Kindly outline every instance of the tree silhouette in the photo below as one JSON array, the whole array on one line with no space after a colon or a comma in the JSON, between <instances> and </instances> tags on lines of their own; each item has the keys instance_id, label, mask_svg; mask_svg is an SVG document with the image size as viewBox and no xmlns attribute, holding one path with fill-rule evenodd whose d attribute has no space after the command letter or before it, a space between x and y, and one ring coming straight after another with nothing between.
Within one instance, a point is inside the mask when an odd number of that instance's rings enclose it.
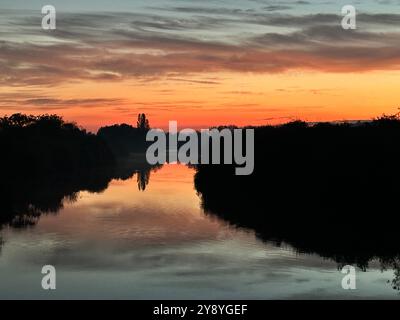
<instances>
[{"instance_id":1,"label":"tree silhouette","mask_svg":"<svg viewBox=\"0 0 400 320\"><path fill-rule=\"evenodd\" d=\"M150 128L149 122L144 113L138 115L137 126L138 129L145 131L149 130Z\"/></svg>"},{"instance_id":2,"label":"tree silhouette","mask_svg":"<svg viewBox=\"0 0 400 320\"><path fill-rule=\"evenodd\" d=\"M368 122L312 124L303 123L298 121L278 126L255 127L254 157L255 169L253 174L248 176L235 176L234 165L222 165L202 164L196 165L195 188L201 198L203 208L206 213L220 218L234 226L253 230L258 238L271 244L290 246L300 254L317 254L322 257L337 262L339 266L354 265L365 271L371 262L378 259L394 271L394 279L390 282L393 288L400 291L400 250L398 232L400 217L398 213L398 182L400 178L400 171L396 170L400 161L400 119L398 115L384 116Z\"/></svg>"}]
</instances>

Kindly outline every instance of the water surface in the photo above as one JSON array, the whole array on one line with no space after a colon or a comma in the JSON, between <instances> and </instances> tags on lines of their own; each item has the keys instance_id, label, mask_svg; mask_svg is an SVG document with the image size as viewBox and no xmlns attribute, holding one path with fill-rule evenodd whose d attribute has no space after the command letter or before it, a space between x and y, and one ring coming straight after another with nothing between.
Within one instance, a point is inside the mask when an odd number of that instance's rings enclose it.
<instances>
[{"instance_id":1,"label":"water surface","mask_svg":"<svg viewBox=\"0 0 400 320\"><path fill-rule=\"evenodd\" d=\"M398 294L389 283L394 277L393 270L381 271L378 263L372 262L366 272L357 269L357 290L342 290L341 283L343 276L336 262L313 255L298 254L292 247L283 245L279 246L259 240L252 230L239 229L202 210L201 201L194 187L193 180L194 170L181 165L166 165L152 173L144 191L142 180L138 189L137 174L127 180L112 180L106 190L100 193L80 192L75 199L64 201L63 208L56 213L41 215L36 224L30 227L19 229L7 227L0 231L3 242L0 258L0 298L32 298L49 299L58 298L165 299L296 299L309 298L313 299L398 298ZM57 290L47 292L41 288L41 267L49 264L55 266L57 271Z\"/></svg>"}]
</instances>

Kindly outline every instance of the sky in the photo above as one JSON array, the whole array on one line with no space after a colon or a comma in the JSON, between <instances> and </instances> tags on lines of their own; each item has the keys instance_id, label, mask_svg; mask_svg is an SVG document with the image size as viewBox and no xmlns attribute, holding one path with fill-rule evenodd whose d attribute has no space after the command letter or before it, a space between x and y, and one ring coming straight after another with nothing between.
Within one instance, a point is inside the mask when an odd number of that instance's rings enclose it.
<instances>
[{"instance_id":1,"label":"sky","mask_svg":"<svg viewBox=\"0 0 400 320\"><path fill-rule=\"evenodd\" d=\"M171 120L178 121L179 127L202 128L221 124L250 125L275 124L299 119L309 121L358 120L370 119L379 115L396 113L399 107L400 59L400 0L333 1L325 0L212 0L206 1L182 0L131 1L127 0L97 1L58 0L38 1L0 0L0 115L10 115L17 112L32 114L55 113L92 131L96 131L99 127L115 123L136 123L137 113L146 113L152 127L166 128ZM346 30L341 27L341 7L350 4L357 9L357 30ZM56 8L57 30L43 30L41 8L49 3Z\"/></svg>"}]
</instances>

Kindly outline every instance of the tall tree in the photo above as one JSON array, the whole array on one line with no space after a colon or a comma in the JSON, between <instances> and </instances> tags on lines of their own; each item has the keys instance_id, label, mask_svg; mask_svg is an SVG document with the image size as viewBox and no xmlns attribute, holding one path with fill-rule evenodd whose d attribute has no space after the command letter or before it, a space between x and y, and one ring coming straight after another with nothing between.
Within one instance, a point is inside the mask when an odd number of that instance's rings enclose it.
<instances>
[{"instance_id":1,"label":"tall tree","mask_svg":"<svg viewBox=\"0 0 400 320\"><path fill-rule=\"evenodd\" d=\"M149 130L150 128L149 122L144 113L138 115L137 126L138 129L143 130Z\"/></svg>"}]
</instances>

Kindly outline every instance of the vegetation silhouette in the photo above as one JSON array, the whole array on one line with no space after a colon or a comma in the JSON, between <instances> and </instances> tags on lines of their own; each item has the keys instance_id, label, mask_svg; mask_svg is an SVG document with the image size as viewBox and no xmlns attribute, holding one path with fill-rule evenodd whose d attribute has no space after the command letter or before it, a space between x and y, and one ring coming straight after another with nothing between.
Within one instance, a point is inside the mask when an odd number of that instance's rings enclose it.
<instances>
[{"instance_id":1,"label":"vegetation silhouette","mask_svg":"<svg viewBox=\"0 0 400 320\"><path fill-rule=\"evenodd\" d=\"M252 176L234 176L234 165L196 165L195 187L201 198L205 213L215 215L235 226L252 229L260 239L280 245L288 244L300 253L317 254L322 257L336 261L339 267L352 263L365 271L372 260L380 261L382 269L391 268L395 270L394 288L400 288L400 240L398 230L400 219L398 203L400 172L397 167L400 162L400 120L398 116L383 116L370 122L346 123L321 123L312 125L297 121L278 126L255 127L255 169Z\"/></svg>"},{"instance_id":2,"label":"vegetation silhouette","mask_svg":"<svg viewBox=\"0 0 400 320\"><path fill-rule=\"evenodd\" d=\"M146 131L150 130L149 120L147 119L145 114L143 113L138 115L137 125L137 129L139 129L141 131L148 132Z\"/></svg>"},{"instance_id":3,"label":"vegetation silhouette","mask_svg":"<svg viewBox=\"0 0 400 320\"><path fill-rule=\"evenodd\" d=\"M391 268L395 270L394 288L400 288L400 240L397 235L400 220L397 203L400 177L398 166L400 159L400 120L398 115L388 116L384 115L369 122L347 123L326 123L308 124L300 120L277 126L249 127L255 129L255 172L249 176L234 176L235 165L196 165L195 187L201 197L205 213L215 215L235 226L253 229L260 239L280 245L286 243L302 253L314 253L337 262L339 266L346 264L355 264L365 270L373 259L380 260L382 269ZM0 173L0 228L6 226L21 228L34 225L42 214L58 213L65 201L76 201L79 191L102 192L113 178L125 180L137 174L138 190L145 190L150 178L150 172L161 167L148 165L144 153L148 146L145 137L150 127L145 114L138 115L137 128L124 124L101 128L97 135L89 133L72 123L65 122L56 115L35 116L16 114L9 117L0 118L0 147L3 151L0 163L3 169Z\"/></svg>"},{"instance_id":4,"label":"vegetation silhouette","mask_svg":"<svg viewBox=\"0 0 400 320\"><path fill-rule=\"evenodd\" d=\"M72 123L64 122L61 117L54 115L47 115L35 116L19 114L15 114L9 117L0 118L0 146L3 151L0 163L3 169L0 174L0 229L5 226L21 228L35 225L41 215L46 214L56 213L62 208L65 201L75 201L80 191L101 192L105 190L112 179L128 180L136 173L138 177L138 190L144 190L149 182L150 172L160 167L147 165L144 153L120 157L113 153L110 147L100 136L89 133ZM143 114L140 118L144 126L149 124Z\"/></svg>"},{"instance_id":5,"label":"vegetation silhouette","mask_svg":"<svg viewBox=\"0 0 400 320\"><path fill-rule=\"evenodd\" d=\"M101 127L98 132L97 135L106 142L110 149L116 157L125 157L132 153L144 153L149 145L149 142L146 141L146 137L147 133L150 129L149 122L145 114L139 114L136 128L130 125L126 124L118 124L110 126Z\"/></svg>"},{"instance_id":6,"label":"vegetation silhouette","mask_svg":"<svg viewBox=\"0 0 400 320\"><path fill-rule=\"evenodd\" d=\"M1 167L9 170L3 170L2 174L11 175L17 174L32 178L37 178L45 174L60 172L73 172L95 167L108 166L114 164L114 156L103 140L72 123L64 122L61 117L54 115L46 115L36 116L20 114L11 115L13 116L0 118L0 148L4 151L0 160Z\"/></svg>"}]
</instances>

